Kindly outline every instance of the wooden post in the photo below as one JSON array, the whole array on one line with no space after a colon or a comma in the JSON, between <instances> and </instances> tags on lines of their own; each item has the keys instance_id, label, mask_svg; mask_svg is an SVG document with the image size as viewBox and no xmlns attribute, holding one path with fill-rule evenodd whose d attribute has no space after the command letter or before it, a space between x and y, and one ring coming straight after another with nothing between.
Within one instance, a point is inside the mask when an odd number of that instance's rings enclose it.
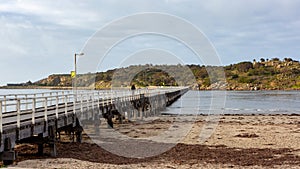
<instances>
[{"instance_id":1,"label":"wooden post","mask_svg":"<svg viewBox=\"0 0 300 169\"><path fill-rule=\"evenodd\" d=\"M47 110L48 106L47 101L47 97L45 97L44 100L44 110L45 108L44 115L44 121L47 122Z\"/></svg>"},{"instance_id":2,"label":"wooden post","mask_svg":"<svg viewBox=\"0 0 300 169\"><path fill-rule=\"evenodd\" d=\"M1 136L3 132L3 127L2 114L2 101L0 101L0 132ZM2 139L1 137L0 139Z\"/></svg>"},{"instance_id":3,"label":"wooden post","mask_svg":"<svg viewBox=\"0 0 300 169\"><path fill-rule=\"evenodd\" d=\"M45 107L45 102L43 102L43 107ZM44 97L44 93L42 93L42 97Z\"/></svg>"},{"instance_id":4,"label":"wooden post","mask_svg":"<svg viewBox=\"0 0 300 169\"><path fill-rule=\"evenodd\" d=\"M131 103L131 96L128 96L126 97L128 104L129 107L128 108L129 118L127 119L132 119L133 117L133 108L134 108L132 104Z\"/></svg>"},{"instance_id":5,"label":"wooden post","mask_svg":"<svg viewBox=\"0 0 300 169\"><path fill-rule=\"evenodd\" d=\"M55 111L56 115L56 119L58 119L58 111L59 107L58 106L59 102L59 98L57 94L56 99L56 113Z\"/></svg>"},{"instance_id":6,"label":"wooden post","mask_svg":"<svg viewBox=\"0 0 300 169\"><path fill-rule=\"evenodd\" d=\"M39 155L43 155L43 148L44 150L43 146L43 142L40 142L38 145L38 153ZM39 140L43 140L43 133L41 133L39 134L38 135Z\"/></svg>"},{"instance_id":7,"label":"wooden post","mask_svg":"<svg viewBox=\"0 0 300 169\"><path fill-rule=\"evenodd\" d=\"M73 100L73 113L75 116L76 112L76 107L77 95L75 96L74 94L73 97L74 95Z\"/></svg>"},{"instance_id":8,"label":"wooden post","mask_svg":"<svg viewBox=\"0 0 300 169\"><path fill-rule=\"evenodd\" d=\"M113 91L111 89L110 96L111 104L113 104Z\"/></svg>"},{"instance_id":9,"label":"wooden post","mask_svg":"<svg viewBox=\"0 0 300 169\"><path fill-rule=\"evenodd\" d=\"M50 92L50 105L52 105L52 92Z\"/></svg>"},{"instance_id":10,"label":"wooden post","mask_svg":"<svg viewBox=\"0 0 300 169\"><path fill-rule=\"evenodd\" d=\"M80 103L81 107L81 114L83 111L83 95L81 94L80 102L81 104Z\"/></svg>"},{"instance_id":11,"label":"wooden post","mask_svg":"<svg viewBox=\"0 0 300 169\"><path fill-rule=\"evenodd\" d=\"M94 92L92 95L92 109L94 112L94 102L95 104L94 97Z\"/></svg>"},{"instance_id":12,"label":"wooden post","mask_svg":"<svg viewBox=\"0 0 300 169\"><path fill-rule=\"evenodd\" d=\"M108 93L106 97L107 105L109 105L109 95Z\"/></svg>"},{"instance_id":13,"label":"wooden post","mask_svg":"<svg viewBox=\"0 0 300 169\"><path fill-rule=\"evenodd\" d=\"M35 119L36 105L36 98L33 98L32 101L32 122L33 126L35 123Z\"/></svg>"},{"instance_id":14,"label":"wooden post","mask_svg":"<svg viewBox=\"0 0 300 169\"><path fill-rule=\"evenodd\" d=\"M132 108L133 116L133 120L135 120L136 122L137 118L137 113L139 112L135 111L135 107L133 104ZM131 98L132 103L135 104L134 101L135 103L134 97L133 95Z\"/></svg>"},{"instance_id":15,"label":"wooden post","mask_svg":"<svg viewBox=\"0 0 300 169\"><path fill-rule=\"evenodd\" d=\"M27 110L28 109L28 105L27 101L28 97L26 93L25 95L25 109Z\"/></svg>"},{"instance_id":16,"label":"wooden post","mask_svg":"<svg viewBox=\"0 0 300 169\"><path fill-rule=\"evenodd\" d=\"M105 96L103 92L102 106L103 108L105 104Z\"/></svg>"},{"instance_id":17,"label":"wooden post","mask_svg":"<svg viewBox=\"0 0 300 169\"><path fill-rule=\"evenodd\" d=\"M65 103L65 116L67 116L68 110L67 104L68 98L68 96L66 94L64 98L66 99L64 99Z\"/></svg>"},{"instance_id":18,"label":"wooden post","mask_svg":"<svg viewBox=\"0 0 300 169\"><path fill-rule=\"evenodd\" d=\"M4 96L3 104L4 106L4 112L7 112L6 100L6 96Z\"/></svg>"},{"instance_id":19,"label":"wooden post","mask_svg":"<svg viewBox=\"0 0 300 169\"><path fill-rule=\"evenodd\" d=\"M100 92L98 90L97 94L98 92L98 98L97 96L98 102L98 109L100 109Z\"/></svg>"},{"instance_id":20,"label":"wooden post","mask_svg":"<svg viewBox=\"0 0 300 169\"><path fill-rule=\"evenodd\" d=\"M17 111L17 127L19 130L20 126L20 118L21 108L20 99L17 99L16 109Z\"/></svg>"},{"instance_id":21,"label":"wooden post","mask_svg":"<svg viewBox=\"0 0 300 169\"><path fill-rule=\"evenodd\" d=\"M129 108L130 104L127 104L127 98L124 94L123 101L124 103L123 104L125 109L124 112L125 119L130 120L130 116L128 115L130 115Z\"/></svg>"},{"instance_id":22,"label":"wooden post","mask_svg":"<svg viewBox=\"0 0 300 169\"><path fill-rule=\"evenodd\" d=\"M53 126L49 126L48 129L48 135L50 139L48 142L50 147L51 155L52 157L56 157L57 154L56 147L55 141L56 143L55 136L55 127Z\"/></svg>"},{"instance_id":23,"label":"wooden post","mask_svg":"<svg viewBox=\"0 0 300 169\"><path fill-rule=\"evenodd\" d=\"M62 91L62 100L63 98L62 102L65 102L64 93L64 91Z\"/></svg>"},{"instance_id":24,"label":"wooden post","mask_svg":"<svg viewBox=\"0 0 300 169\"><path fill-rule=\"evenodd\" d=\"M145 99L145 95L143 94L139 94L139 98L140 96L139 100L141 101L141 107L142 105L140 113L140 119L143 120L144 116L145 111L144 113Z\"/></svg>"},{"instance_id":25,"label":"wooden post","mask_svg":"<svg viewBox=\"0 0 300 169\"><path fill-rule=\"evenodd\" d=\"M87 105L87 113L89 110L90 102L89 98L89 94L87 94L87 99L86 97Z\"/></svg>"}]
</instances>

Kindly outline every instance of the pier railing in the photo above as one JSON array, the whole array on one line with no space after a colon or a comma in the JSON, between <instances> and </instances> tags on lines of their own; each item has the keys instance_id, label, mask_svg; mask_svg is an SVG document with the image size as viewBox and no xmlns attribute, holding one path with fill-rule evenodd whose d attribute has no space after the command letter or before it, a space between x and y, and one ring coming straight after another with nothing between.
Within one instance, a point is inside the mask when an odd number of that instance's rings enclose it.
<instances>
[{"instance_id":1,"label":"pier railing","mask_svg":"<svg viewBox=\"0 0 300 169\"><path fill-rule=\"evenodd\" d=\"M169 105L176 100L189 89L186 87L174 87L170 88L146 89L138 89L133 91L128 89L124 90L120 89L116 90L89 90L67 91L57 91L41 93L27 94L18 94L0 95L0 158L9 163L16 158L13 148L16 143L25 140L32 140L35 136L39 136L38 144L43 144L45 137L50 138L49 144L53 145L52 150L55 151L55 143L56 131L71 127L71 131L75 131L81 133L79 120L87 120L91 119L99 121L101 114L112 113L112 109L119 109L121 113L127 114L129 118L134 118L148 116L149 112L144 112L146 104L150 105L150 115L156 115L158 111Z\"/></svg>"},{"instance_id":2,"label":"pier railing","mask_svg":"<svg viewBox=\"0 0 300 169\"><path fill-rule=\"evenodd\" d=\"M14 125L19 128L22 122L26 122L31 121L32 124L35 124L36 119L43 119L47 121L49 116L55 115L56 118L63 113L61 110L64 108L64 114L66 115L71 112L75 114L76 110L85 111L82 109L101 105L112 103L117 100L122 102L126 100L139 99L141 94L144 94L145 97L149 97L153 95L163 94L177 90L181 88L172 88L148 89L139 89L135 91L127 90L107 90L87 91L89 90L75 92L71 91L60 91L40 93L28 94L20 94L0 95L0 132L3 133L3 126L10 126ZM71 105L73 106L73 112L69 110ZM52 111L46 111L50 109ZM43 109L43 112L39 111Z\"/></svg>"}]
</instances>

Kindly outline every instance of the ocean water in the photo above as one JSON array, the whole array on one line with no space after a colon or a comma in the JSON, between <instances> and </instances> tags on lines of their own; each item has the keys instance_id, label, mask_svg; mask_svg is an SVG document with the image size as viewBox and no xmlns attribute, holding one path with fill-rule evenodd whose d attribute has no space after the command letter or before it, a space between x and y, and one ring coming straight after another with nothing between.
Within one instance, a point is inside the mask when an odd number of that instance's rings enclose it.
<instances>
[{"instance_id":1,"label":"ocean water","mask_svg":"<svg viewBox=\"0 0 300 169\"><path fill-rule=\"evenodd\" d=\"M276 90L278 91L191 91L187 92L184 96L170 106L164 113L177 114L300 114L300 91L282 91Z\"/></svg>"},{"instance_id":2,"label":"ocean water","mask_svg":"<svg viewBox=\"0 0 300 169\"><path fill-rule=\"evenodd\" d=\"M196 91L190 90L177 101L167 108L163 113L174 114L300 114L300 91L282 91L278 90L270 91ZM27 94L47 92L54 92L54 90L36 89L0 89L0 95L17 94Z\"/></svg>"},{"instance_id":3,"label":"ocean water","mask_svg":"<svg viewBox=\"0 0 300 169\"><path fill-rule=\"evenodd\" d=\"M26 94L39 93L48 92L52 92L52 91L54 92L55 90L39 89L0 89L0 95L4 95L17 94Z\"/></svg>"}]
</instances>

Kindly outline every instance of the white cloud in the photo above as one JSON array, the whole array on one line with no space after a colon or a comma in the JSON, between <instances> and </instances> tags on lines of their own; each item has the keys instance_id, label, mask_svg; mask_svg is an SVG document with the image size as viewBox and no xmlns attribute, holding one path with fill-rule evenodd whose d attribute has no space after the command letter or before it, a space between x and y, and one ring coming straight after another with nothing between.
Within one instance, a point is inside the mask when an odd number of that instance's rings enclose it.
<instances>
[{"instance_id":1,"label":"white cloud","mask_svg":"<svg viewBox=\"0 0 300 169\"><path fill-rule=\"evenodd\" d=\"M93 5L94 4L87 5L82 1L74 1L68 0L62 1L58 0L50 1L40 1L28 0L24 1L19 1L5 1L7 2L0 5L0 13L10 13L22 15L26 15L36 19L37 23L40 22L44 22L44 23L67 27L75 29L78 28L87 28L89 22L99 21L102 18L101 11L97 11Z\"/></svg>"}]
</instances>

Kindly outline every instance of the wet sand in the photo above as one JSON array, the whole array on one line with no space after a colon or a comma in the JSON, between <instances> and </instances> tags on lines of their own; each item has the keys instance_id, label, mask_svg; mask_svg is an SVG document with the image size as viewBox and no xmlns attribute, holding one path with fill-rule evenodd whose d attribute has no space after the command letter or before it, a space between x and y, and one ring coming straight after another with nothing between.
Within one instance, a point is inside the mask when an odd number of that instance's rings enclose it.
<instances>
[{"instance_id":1,"label":"wet sand","mask_svg":"<svg viewBox=\"0 0 300 169\"><path fill-rule=\"evenodd\" d=\"M37 150L37 146L33 145L21 145L16 148L19 154L17 163L11 167L36 168L300 168L300 115L225 115L223 116L203 116L183 118L179 118L168 116L153 119L149 118L142 122L127 122L124 124L116 124L114 129L108 129L105 122L101 123L101 128L100 132L107 132L116 131L131 138L148 138L152 136L163 134L167 129L182 130L187 128L189 129L184 138L167 151L159 155L145 158L128 158L112 154L96 144L85 135L84 143L73 143L69 140L68 136L64 136L60 143L57 143L58 157L54 158L48 156L47 148L44 156L40 157L33 155ZM147 154L148 148L137 145L140 150ZM127 142L122 142L126 148ZM86 132L89 132L87 128Z\"/></svg>"}]
</instances>

